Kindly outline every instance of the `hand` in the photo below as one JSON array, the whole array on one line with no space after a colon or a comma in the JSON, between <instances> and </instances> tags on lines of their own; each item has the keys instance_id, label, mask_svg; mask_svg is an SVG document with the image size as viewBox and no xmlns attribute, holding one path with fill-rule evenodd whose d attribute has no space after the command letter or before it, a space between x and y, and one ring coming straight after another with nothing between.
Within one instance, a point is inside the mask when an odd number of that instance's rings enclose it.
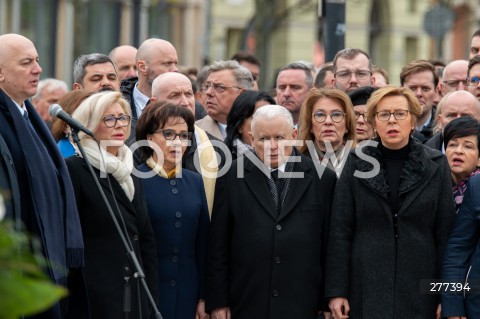
<instances>
[{"instance_id":1,"label":"hand","mask_svg":"<svg viewBox=\"0 0 480 319\"><path fill-rule=\"evenodd\" d=\"M332 319L333 317L332 318L332 313L330 312L323 312L324 318L327 319Z\"/></svg>"},{"instance_id":2,"label":"hand","mask_svg":"<svg viewBox=\"0 0 480 319\"><path fill-rule=\"evenodd\" d=\"M196 313L195 319L209 319L209 315L205 312L205 302L204 300L200 300L197 304Z\"/></svg>"},{"instance_id":3,"label":"hand","mask_svg":"<svg viewBox=\"0 0 480 319\"><path fill-rule=\"evenodd\" d=\"M438 304L437 310L436 313L436 319L441 319L441 304Z\"/></svg>"},{"instance_id":4,"label":"hand","mask_svg":"<svg viewBox=\"0 0 480 319\"><path fill-rule=\"evenodd\" d=\"M231 319L231 315L230 310L228 307L223 307L225 308L218 308L212 311L211 314L211 319Z\"/></svg>"},{"instance_id":5,"label":"hand","mask_svg":"<svg viewBox=\"0 0 480 319\"><path fill-rule=\"evenodd\" d=\"M348 301L346 298L338 297L336 298L332 298L329 303L329 307L332 312L332 316L336 319L343 319L348 318L348 314L350 309Z\"/></svg>"}]
</instances>

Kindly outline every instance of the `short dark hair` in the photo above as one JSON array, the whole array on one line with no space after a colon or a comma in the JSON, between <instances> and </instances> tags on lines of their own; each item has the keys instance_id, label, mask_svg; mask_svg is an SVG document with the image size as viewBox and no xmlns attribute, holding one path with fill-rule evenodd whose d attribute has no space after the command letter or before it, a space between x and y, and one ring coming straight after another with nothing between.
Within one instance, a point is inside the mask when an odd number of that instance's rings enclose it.
<instances>
[{"instance_id":1,"label":"short dark hair","mask_svg":"<svg viewBox=\"0 0 480 319\"><path fill-rule=\"evenodd\" d=\"M333 74L333 64L332 62L328 62L321 67L317 74L314 82L314 86L317 88L324 88L325 86L325 79L327 72L332 72Z\"/></svg>"},{"instance_id":2,"label":"short dark hair","mask_svg":"<svg viewBox=\"0 0 480 319\"><path fill-rule=\"evenodd\" d=\"M239 51L232 56L231 60L235 60L240 63L240 62L244 61L258 66L261 66L261 63L259 59L254 55L247 52L241 51Z\"/></svg>"},{"instance_id":3,"label":"short dark hair","mask_svg":"<svg viewBox=\"0 0 480 319\"><path fill-rule=\"evenodd\" d=\"M477 137L477 147L480 154L480 123L475 119L468 116L457 118L448 123L445 128L443 132L444 140L444 148L446 149L448 144L450 140L457 138L465 137L473 135Z\"/></svg>"},{"instance_id":4,"label":"short dark hair","mask_svg":"<svg viewBox=\"0 0 480 319\"><path fill-rule=\"evenodd\" d=\"M252 116L255 111L255 106L256 102L261 101L265 101L271 104L276 104L274 99L264 91L258 91L246 90L239 95L235 100L232 105L232 107L227 117L227 127L226 131L227 135L225 141L225 143L230 150L232 151L234 147L233 143L235 139L240 138L240 133L239 135L238 129L243 123L246 119Z\"/></svg>"},{"instance_id":5,"label":"short dark hair","mask_svg":"<svg viewBox=\"0 0 480 319\"><path fill-rule=\"evenodd\" d=\"M480 29L477 29L472 36L472 38L476 37L480 37Z\"/></svg>"},{"instance_id":6,"label":"short dark hair","mask_svg":"<svg viewBox=\"0 0 480 319\"><path fill-rule=\"evenodd\" d=\"M115 73L117 73L116 68L112 60L106 55L99 53L90 53L92 54L81 55L75 60L73 70L73 82L78 83L83 85L83 81L86 74L85 70L87 66L92 65L106 63L108 62L111 63L115 70Z\"/></svg>"},{"instance_id":7,"label":"short dark hair","mask_svg":"<svg viewBox=\"0 0 480 319\"><path fill-rule=\"evenodd\" d=\"M170 118L181 118L187 123L188 132L194 133L194 116L188 108L180 106L164 101L156 102L148 104L142 112L142 116L138 120L136 128L136 141L147 140L148 135L154 134L157 131L165 126ZM140 147L140 158L142 162L146 161L153 153L153 149L149 147Z\"/></svg>"},{"instance_id":8,"label":"short dark hair","mask_svg":"<svg viewBox=\"0 0 480 319\"><path fill-rule=\"evenodd\" d=\"M341 58L349 60L353 59L360 54L362 54L367 57L367 58L369 62L369 66L368 67L371 72L372 68L372 64L370 54L365 51L361 49L357 48L346 48L337 52L334 58L333 63L333 72L336 73L336 69L337 61L340 57Z\"/></svg>"},{"instance_id":9,"label":"short dark hair","mask_svg":"<svg viewBox=\"0 0 480 319\"><path fill-rule=\"evenodd\" d=\"M467 73L468 77L470 75L470 71L473 66L480 63L480 55L476 55L470 59L468 65L468 69Z\"/></svg>"},{"instance_id":10,"label":"short dark hair","mask_svg":"<svg viewBox=\"0 0 480 319\"><path fill-rule=\"evenodd\" d=\"M429 62L429 61L419 59L421 60L416 60L412 61L403 67L401 72L400 75L400 81L402 86L403 86L406 80L406 78L414 74L421 72L428 71L432 72L433 76L434 89L435 88L436 88L438 84L439 80L438 74L436 73L434 65Z\"/></svg>"},{"instance_id":11,"label":"short dark hair","mask_svg":"<svg viewBox=\"0 0 480 319\"><path fill-rule=\"evenodd\" d=\"M353 106L360 105L366 105L368 100L373 92L374 92L378 89L371 86L365 86L351 91L347 93L351 101Z\"/></svg>"}]
</instances>

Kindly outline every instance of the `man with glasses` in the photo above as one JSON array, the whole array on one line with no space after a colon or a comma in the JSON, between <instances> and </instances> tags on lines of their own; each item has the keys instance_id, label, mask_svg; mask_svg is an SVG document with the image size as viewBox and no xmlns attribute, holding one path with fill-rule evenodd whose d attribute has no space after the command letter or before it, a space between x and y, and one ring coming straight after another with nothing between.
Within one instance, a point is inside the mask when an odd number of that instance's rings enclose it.
<instances>
[{"instance_id":1,"label":"man with glasses","mask_svg":"<svg viewBox=\"0 0 480 319\"><path fill-rule=\"evenodd\" d=\"M436 95L436 90L439 79L434 66L429 62L425 60L415 60L405 65L400 74L400 78L401 86L409 88L416 96L422 107L422 113L416 124L414 136L423 143L432 137L435 124L435 119L434 115L435 109L433 102Z\"/></svg>"},{"instance_id":2,"label":"man with glasses","mask_svg":"<svg viewBox=\"0 0 480 319\"><path fill-rule=\"evenodd\" d=\"M336 53L333 62L333 68L334 76L333 83L336 88L346 92L348 92L363 86L374 86L375 82L375 78L372 77L372 65L370 55L366 52L360 49L354 48L346 48Z\"/></svg>"},{"instance_id":3,"label":"man with glasses","mask_svg":"<svg viewBox=\"0 0 480 319\"><path fill-rule=\"evenodd\" d=\"M441 91L441 95L444 96L448 93L452 91L463 90L467 90L467 79L468 65L468 61L464 60L454 60L447 64L444 69L443 74L442 80L439 86Z\"/></svg>"},{"instance_id":4,"label":"man with glasses","mask_svg":"<svg viewBox=\"0 0 480 319\"><path fill-rule=\"evenodd\" d=\"M467 90L471 93L479 100L480 100L480 56L476 55L469 60L468 67Z\"/></svg>"},{"instance_id":5,"label":"man with glasses","mask_svg":"<svg viewBox=\"0 0 480 319\"><path fill-rule=\"evenodd\" d=\"M480 119L480 102L470 92L462 90L457 91L452 91L446 94L440 101L437 107L436 118L437 116L437 125L435 129L436 133L425 143L425 145L443 152L445 151L443 144L443 131L447 124L454 119L464 116L469 116L478 120Z\"/></svg>"},{"instance_id":6,"label":"man with glasses","mask_svg":"<svg viewBox=\"0 0 480 319\"><path fill-rule=\"evenodd\" d=\"M314 86L314 81L311 69L305 63L295 62L282 67L279 71L276 82L276 90L277 94L276 99L278 104L285 107L292 115L294 123L297 126L301 107L307 97L310 90Z\"/></svg>"},{"instance_id":7,"label":"man with glasses","mask_svg":"<svg viewBox=\"0 0 480 319\"><path fill-rule=\"evenodd\" d=\"M242 91L253 89L253 78L251 72L236 61L232 60L226 61L216 61L209 67L207 78L202 88L205 94L205 107L208 115L202 119L197 121L196 125L215 137L223 141L226 136L226 130L227 116L231 109L234 101Z\"/></svg>"}]
</instances>

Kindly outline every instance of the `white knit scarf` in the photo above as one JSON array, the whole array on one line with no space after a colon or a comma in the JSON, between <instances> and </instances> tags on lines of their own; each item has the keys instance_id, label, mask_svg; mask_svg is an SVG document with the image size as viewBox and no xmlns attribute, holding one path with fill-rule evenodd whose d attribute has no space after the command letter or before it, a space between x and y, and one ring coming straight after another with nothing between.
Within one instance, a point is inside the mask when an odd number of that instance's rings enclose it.
<instances>
[{"instance_id":1,"label":"white knit scarf","mask_svg":"<svg viewBox=\"0 0 480 319\"><path fill-rule=\"evenodd\" d=\"M130 201L132 201L134 196L135 190L131 173L133 169L133 155L129 148L125 145L121 146L118 150L117 157L108 152L104 149L99 147L97 143L90 139L86 138L81 141L81 143L92 166L108 174L112 174L113 176L118 182L124 191ZM77 147L76 145L77 154L80 154ZM102 152L102 157L99 152L100 148ZM102 158L103 155L104 161Z\"/></svg>"}]
</instances>

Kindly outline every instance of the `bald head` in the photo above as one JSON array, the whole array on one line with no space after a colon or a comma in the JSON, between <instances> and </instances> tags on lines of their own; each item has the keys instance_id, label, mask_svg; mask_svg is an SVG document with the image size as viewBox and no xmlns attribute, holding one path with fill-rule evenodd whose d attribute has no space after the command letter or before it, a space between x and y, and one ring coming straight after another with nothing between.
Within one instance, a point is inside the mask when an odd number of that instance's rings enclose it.
<instances>
[{"instance_id":1,"label":"bald head","mask_svg":"<svg viewBox=\"0 0 480 319\"><path fill-rule=\"evenodd\" d=\"M151 101L166 101L170 103L189 108L195 115L195 100L191 80L186 76L180 73L174 72L168 72L160 75L153 81L152 88L152 94Z\"/></svg>"},{"instance_id":2,"label":"bald head","mask_svg":"<svg viewBox=\"0 0 480 319\"><path fill-rule=\"evenodd\" d=\"M443 131L446 125L451 121L456 118L464 116L469 116L478 120L480 120L480 103L474 95L467 91L459 90L461 91L453 91L444 96L437 107L437 111L438 129Z\"/></svg>"},{"instance_id":3,"label":"bald head","mask_svg":"<svg viewBox=\"0 0 480 319\"><path fill-rule=\"evenodd\" d=\"M442 94L447 94L448 92L460 90L465 90L467 89L466 85L466 81L468 68L468 61L464 60L454 60L446 65L443 72L442 81L441 86Z\"/></svg>"},{"instance_id":4,"label":"bald head","mask_svg":"<svg viewBox=\"0 0 480 319\"><path fill-rule=\"evenodd\" d=\"M137 48L129 45L123 45L115 48L109 53L109 57L113 62L117 70L119 81L122 81L123 79L136 76L136 69L137 71L136 60Z\"/></svg>"},{"instance_id":5,"label":"bald head","mask_svg":"<svg viewBox=\"0 0 480 319\"><path fill-rule=\"evenodd\" d=\"M151 96L151 86L156 77L167 72L177 72L178 59L176 50L170 42L160 39L152 38L144 41L139 47L136 58L137 63L138 83L138 88L145 96Z\"/></svg>"},{"instance_id":6,"label":"bald head","mask_svg":"<svg viewBox=\"0 0 480 319\"><path fill-rule=\"evenodd\" d=\"M32 41L25 37L17 34L6 34L0 36L0 67L0 87L9 97L20 105L27 99L36 94L40 75L42 70L39 64L39 59L37 51Z\"/></svg>"}]
</instances>

